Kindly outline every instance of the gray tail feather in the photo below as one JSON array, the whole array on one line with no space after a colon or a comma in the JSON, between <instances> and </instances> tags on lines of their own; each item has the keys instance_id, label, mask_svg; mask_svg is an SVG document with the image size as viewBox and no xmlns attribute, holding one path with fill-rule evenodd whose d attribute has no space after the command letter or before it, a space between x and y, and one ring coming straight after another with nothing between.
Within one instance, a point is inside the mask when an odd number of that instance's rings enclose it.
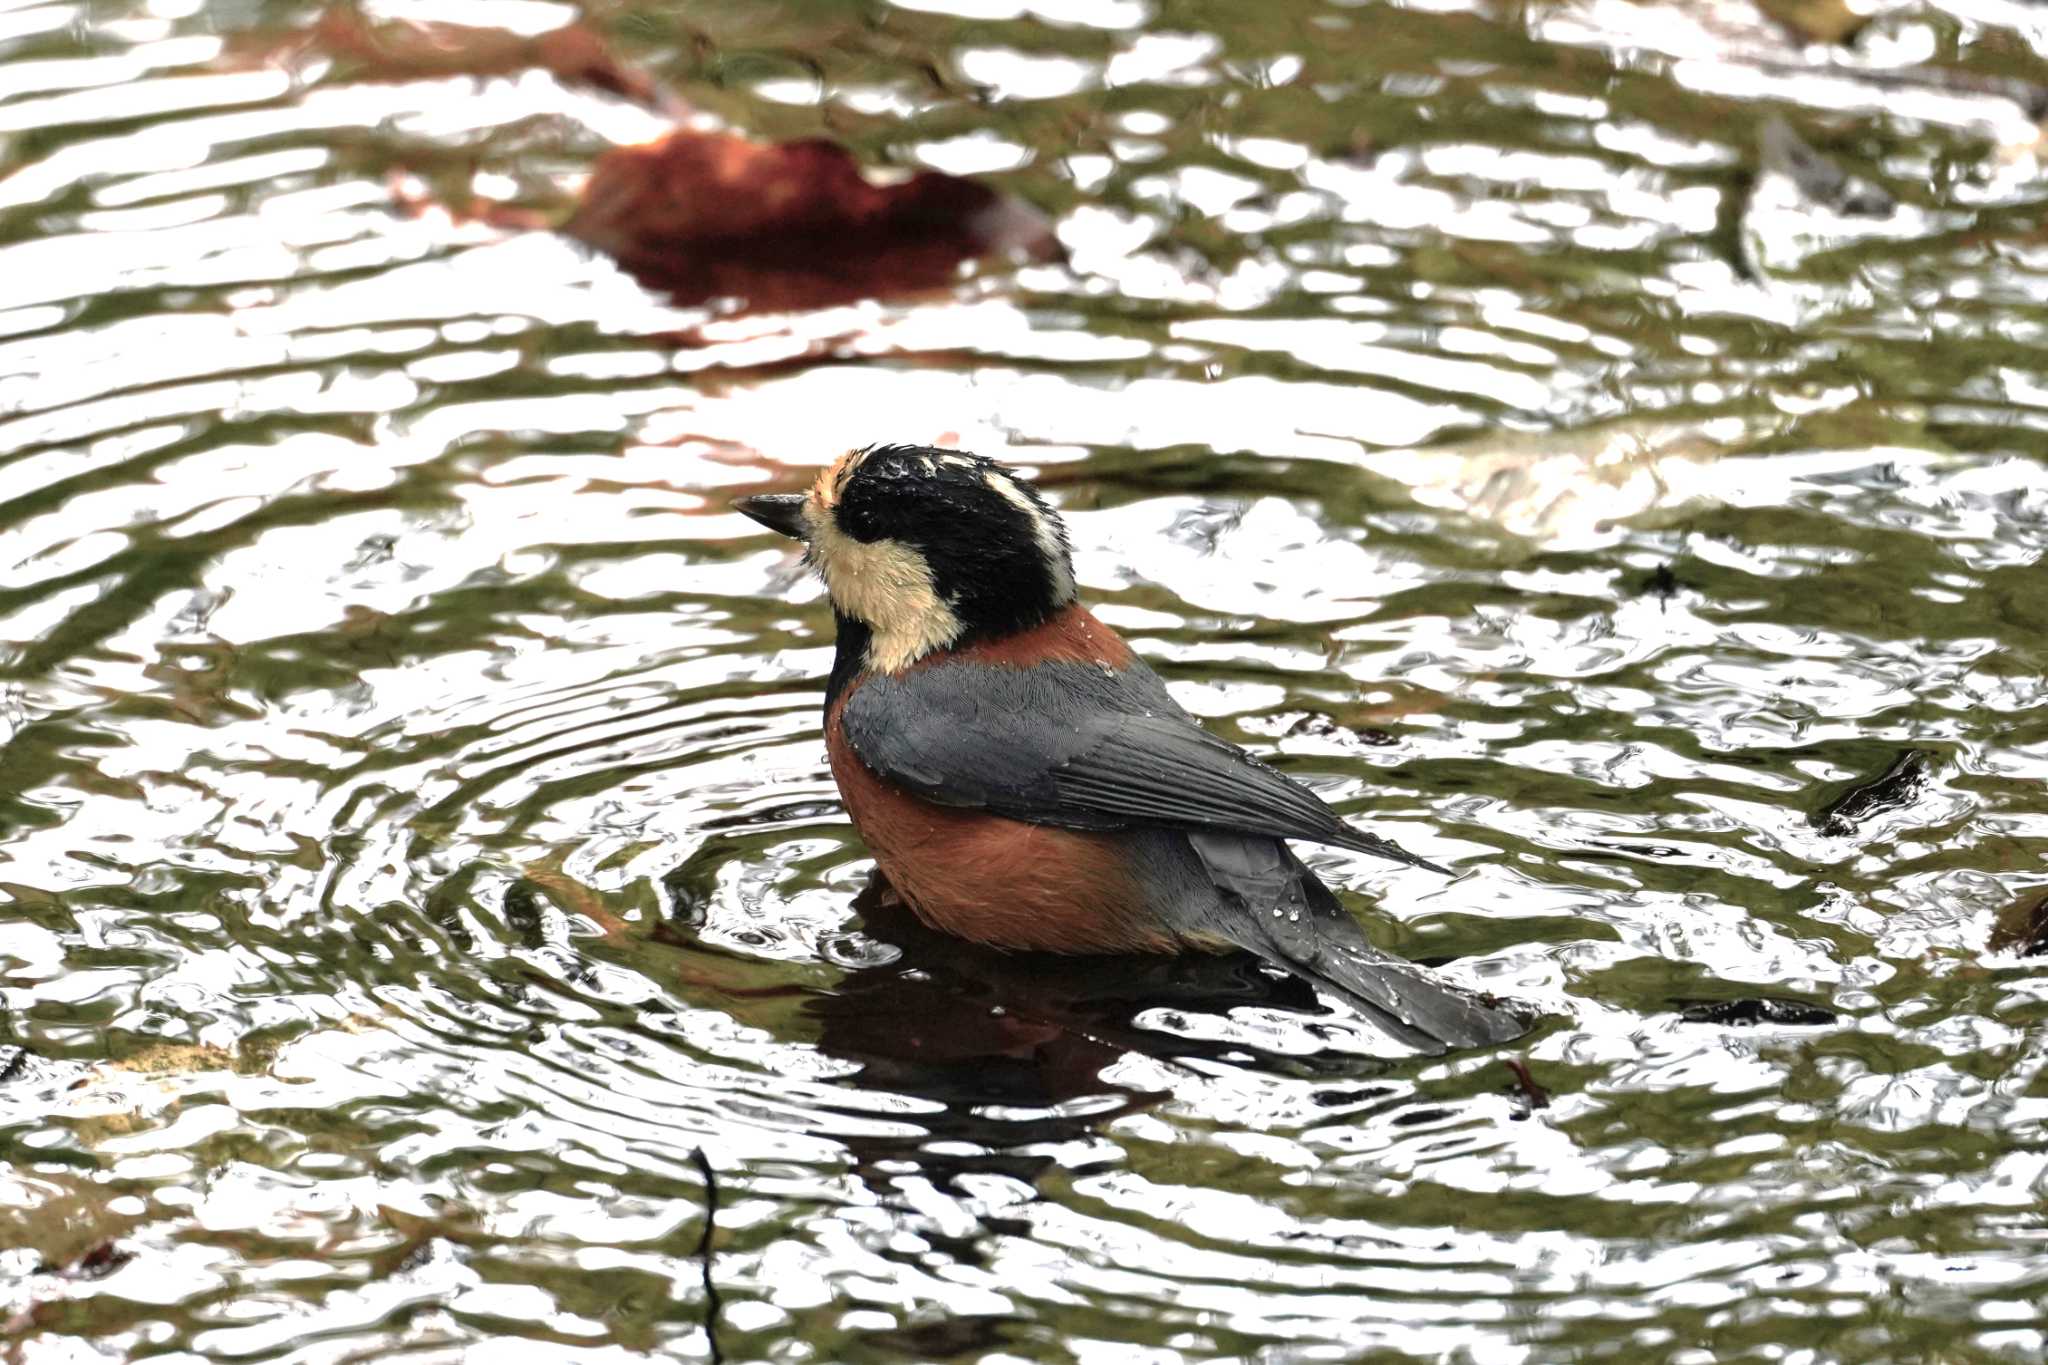
<instances>
[{"instance_id":1,"label":"gray tail feather","mask_svg":"<svg viewBox=\"0 0 2048 1365\"><path fill-rule=\"evenodd\" d=\"M1455 1049L1501 1044L1527 1033L1535 1021L1507 1002L1475 994L1438 979L1427 970L1375 948L1326 886L1296 859L1314 933L1282 946L1276 962L1345 998L1400 1041L1434 1056Z\"/></svg>"},{"instance_id":2,"label":"gray tail feather","mask_svg":"<svg viewBox=\"0 0 2048 1365\"><path fill-rule=\"evenodd\" d=\"M1504 1043L1527 1033L1534 1022L1506 1002L1490 1000L1435 979L1423 969L1365 945L1321 943L1301 958L1271 948L1260 953L1268 960L1337 994L1398 1041L1429 1054Z\"/></svg>"},{"instance_id":3,"label":"gray tail feather","mask_svg":"<svg viewBox=\"0 0 2048 1365\"><path fill-rule=\"evenodd\" d=\"M1234 897L1243 910L1219 927L1230 940L1280 967L1333 992L1398 1041L1429 1054L1502 1043L1525 1034L1535 1021L1518 1006L1448 985L1420 967L1377 950L1328 888L1278 840L1203 832L1187 836L1216 886Z\"/></svg>"}]
</instances>

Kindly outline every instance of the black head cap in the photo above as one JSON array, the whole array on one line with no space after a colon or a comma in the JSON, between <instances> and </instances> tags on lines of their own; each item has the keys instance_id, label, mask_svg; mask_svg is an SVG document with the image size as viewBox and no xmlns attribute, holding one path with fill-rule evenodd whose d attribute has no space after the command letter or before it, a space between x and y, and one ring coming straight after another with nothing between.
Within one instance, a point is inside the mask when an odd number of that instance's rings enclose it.
<instances>
[{"instance_id":1,"label":"black head cap","mask_svg":"<svg viewBox=\"0 0 2048 1365\"><path fill-rule=\"evenodd\" d=\"M931 594L961 627L948 644L999 636L1036 625L1074 599L1075 588L1066 531L1057 514L1029 482L994 461L968 453L921 446L882 445L851 453L822 476L813 494L813 518L826 524L810 536L810 553L843 609L859 592L847 592L837 569L860 570L872 578L884 575L893 564L891 546L913 551L928 577ZM879 631L893 623L871 619L896 605L909 612L920 609L913 601L891 604L884 595L871 594L856 613Z\"/></svg>"}]
</instances>

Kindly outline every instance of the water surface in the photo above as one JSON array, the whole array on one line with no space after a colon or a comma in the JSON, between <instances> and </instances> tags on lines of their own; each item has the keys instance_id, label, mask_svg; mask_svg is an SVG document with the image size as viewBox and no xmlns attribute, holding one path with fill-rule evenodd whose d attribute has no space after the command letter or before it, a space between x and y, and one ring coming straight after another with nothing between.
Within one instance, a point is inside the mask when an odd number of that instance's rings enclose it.
<instances>
[{"instance_id":1,"label":"water surface","mask_svg":"<svg viewBox=\"0 0 2048 1365\"><path fill-rule=\"evenodd\" d=\"M1053 218L1068 260L974 272L939 294L765 316L677 306L568 240L443 211L471 197L546 203L604 148L661 130L647 109L540 71L396 78L275 45L314 16L281 3L0 3L0 1311L11 1359L277 1362L705 1359L702 1150L722 1199L710 1262L726 1359L794 1361L1974 1361L2039 1359L2048 1282L2048 975L1990 937L2047 890L2048 262L2040 149L2042 14L1991 0L1889 7L1846 43L1818 42L1741 3L1039 4L593 5L587 16L621 54L699 108L762 137L834 136L874 165L982 174ZM1071 522L1084 589L1198 715L1456 875L1446 880L1326 849L1310 856L1385 945L1553 1016L1517 1048L1416 1060L1298 987L1231 962L1046 966L938 942L857 901L869 868L836 803L818 731L830 620L787 548L724 508L871 439L958 443L1036 470ZM378 12L547 29L566 7L501 3ZM1913 751L1908 778L1850 801Z\"/></svg>"}]
</instances>

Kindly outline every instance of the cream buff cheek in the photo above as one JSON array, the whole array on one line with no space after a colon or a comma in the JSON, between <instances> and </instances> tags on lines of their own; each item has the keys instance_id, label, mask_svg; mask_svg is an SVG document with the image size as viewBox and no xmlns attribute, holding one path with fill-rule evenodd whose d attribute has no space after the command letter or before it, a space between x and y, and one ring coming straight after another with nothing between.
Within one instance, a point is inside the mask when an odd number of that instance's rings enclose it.
<instances>
[{"instance_id":1,"label":"cream buff cheek","mask_svg":"<svg viewBox=\"0 0 2048 1365\"><path fill-rule=\"evenodd\" d=\"M918 551L898 541L861 542L839 532L830 513L814 498L804 509L811 558L839 612L867 624L871 633L866 662L871 671L898 672L928 653L953 643L963 632L962 622L936 592L928 565Z\"/></svg>"}]
</instances>

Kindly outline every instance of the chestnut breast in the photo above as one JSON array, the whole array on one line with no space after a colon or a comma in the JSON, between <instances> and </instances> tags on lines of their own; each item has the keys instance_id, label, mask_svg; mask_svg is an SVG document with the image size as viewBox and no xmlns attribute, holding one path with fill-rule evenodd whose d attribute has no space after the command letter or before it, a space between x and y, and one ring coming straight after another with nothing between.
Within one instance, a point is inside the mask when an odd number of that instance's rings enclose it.
<instances>
[{"instance_id":1,"label":"chestnut breast","mask_svg":"<svg viewBox=\"0 0 2048 1365\"><path fill-rule=\"evenodd\" d=\"M1077 953L1172 951L1179 939L1153 909L1128 837L1117 833L1067 830L924 801L867 769L845 738L840 723L844 703L863 682L857 677L828 709L825 727L829 762L849 814L886 876L921 919L943 933L1002 948ZM1015 666L1050 660L1127 666L1134 656L1118 637L1079 605L1067 608L1036 629L946 654L946 659Z\"/></svg>"}]
</instances>

